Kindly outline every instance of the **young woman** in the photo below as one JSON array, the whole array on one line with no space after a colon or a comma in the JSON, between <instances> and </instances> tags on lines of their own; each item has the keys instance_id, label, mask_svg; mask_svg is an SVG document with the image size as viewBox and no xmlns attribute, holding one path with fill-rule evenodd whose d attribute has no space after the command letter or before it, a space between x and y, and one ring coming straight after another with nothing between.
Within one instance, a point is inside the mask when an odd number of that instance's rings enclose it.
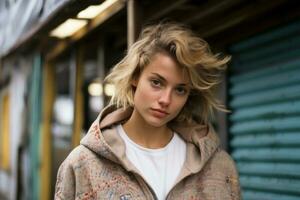
<instances>
[{"instance_id":1,"label":"young woman","mask_svg":"<svg viewBox=\"0 0 300 200\"><path fill-rule=\"evenodd\" d=\"M185 200L190 199L215 200L240 199L240 190L237 172L233 161L227 153L220 149L218 138L209 122L214 109L225 110L215 98L212 91L212 87L219 82L220 74L229 58L221 58L217 55L212 54L207 43L182 25L171 23L163 23L145 28L137 42L130 47L126 56L116 65L106 79L115 85L116 91L109 106L102 111L78 147L73 150L60 167L57 179L55 199L118 199L125 200L176 199Z\"/></svg>"}]
</instances>

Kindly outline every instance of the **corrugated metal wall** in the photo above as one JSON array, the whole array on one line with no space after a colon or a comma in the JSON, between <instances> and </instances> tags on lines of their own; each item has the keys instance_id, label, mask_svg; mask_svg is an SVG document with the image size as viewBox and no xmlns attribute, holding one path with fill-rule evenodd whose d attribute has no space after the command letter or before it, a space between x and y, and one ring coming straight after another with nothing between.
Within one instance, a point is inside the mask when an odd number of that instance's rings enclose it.
<instances>
[{"instance_id":1,"label":"corrugated metal wall","mask_svg":"<svg viewBox=\"0 0 300 200\"><path fill-rule=\"evenodd\" d=\"M40 176L39 172L41 164L41 160L40 158L44 155L40 155L40 136L41 126L40 128L41 120L41 111L42 97L41 93L42 85L42 59L41 54L37 53L34 56L31 78L30 82L29 111L28 113L30 121L29 129L30 135L30 157L31 161L30 165L31 169L30 174L31 172L30 187L30 200L40 200Z\"/></svg>"},{"instance_id":2,"label":"corrugated metal wall","mask_svg":"<svg viewBox=\"0 0 300 200\"><path fill-rule=\"evenodd\" d=\"M229 118L230 124L229 130L231 138L230 146L232 150L232 155L236 162L238 167L244 200L293 200L300 199L300 22L295 22L286 26L278 28L251 38L234 45L230 49L233 56L233 62L230 70L229 87L230 98L229 103L232 113Z\"/></svg>"}]
</instances>

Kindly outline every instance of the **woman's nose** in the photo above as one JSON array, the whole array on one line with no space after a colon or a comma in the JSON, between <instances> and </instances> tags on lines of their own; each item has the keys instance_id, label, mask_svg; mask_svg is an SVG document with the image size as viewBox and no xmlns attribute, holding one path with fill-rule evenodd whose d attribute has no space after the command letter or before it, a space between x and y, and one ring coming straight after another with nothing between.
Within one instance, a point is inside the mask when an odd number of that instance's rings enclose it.
<instances>
[{"instance_id":1,"label":"woman's nose","mask_svg":"<svg viewBox=\"0 0 300 200\"><path fill-rule=\"evenodd\" d=\"M159 104L165 107L166 106L168 106L171 102L172 95L172 91L170 90L166 90L162 91L162 92L159 99Z\"/></svg>"}]
</instances>

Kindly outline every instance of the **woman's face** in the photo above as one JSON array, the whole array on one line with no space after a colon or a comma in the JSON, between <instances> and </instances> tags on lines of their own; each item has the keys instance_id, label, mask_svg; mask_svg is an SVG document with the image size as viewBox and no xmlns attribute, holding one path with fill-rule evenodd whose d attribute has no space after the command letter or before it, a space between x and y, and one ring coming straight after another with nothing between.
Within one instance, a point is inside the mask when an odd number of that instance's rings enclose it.
<instances>
[{"instance_id":1,"label":"woman's face","mask_svg":"<svg viewBox=\"0 0 300 200\"><path fill-rule=\"evenodd\" d=\"M163 53L157 53L152 59L150 63L144 69L140 75L138 80L134 81L133 84L136 88L134 96L134 113L149 125L156 127L160 127L165 125L177 116L185 104L188 98L190 89L189 87L190 81L186 72L169 56Z\"/></svg>"}]
</instances>

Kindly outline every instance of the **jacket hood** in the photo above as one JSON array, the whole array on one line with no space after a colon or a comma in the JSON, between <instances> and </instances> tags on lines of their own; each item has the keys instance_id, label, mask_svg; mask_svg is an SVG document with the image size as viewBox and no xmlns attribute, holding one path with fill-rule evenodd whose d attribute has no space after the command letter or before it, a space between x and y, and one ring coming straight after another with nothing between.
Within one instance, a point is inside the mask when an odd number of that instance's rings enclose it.
<instances>
[{"instance_id":1,"label":"jacket hood","mask_svg":"<svg viewBox=\"0 0 300 200\"><path fill-rule=\"evenodd\" d=\"M130 117L133 110L132 108L122 109L118 109L114 106L108 106L101 112L93 123L88 132L81 141L80 144L86 147L100 156L122 165L126 169L129 171L135 170L135 168L126 157L125 152L125 145L113 127L118 124L126 121ZM168 125L170 128L181 136L187 143L187 155L183 170L181 175L184 176L191 173L195 173L199 172L210 158L216 151L218 148L220 143L218 137L210 125L189 124L177 123L172 123Z\"/></svg>"}]
</instances>

